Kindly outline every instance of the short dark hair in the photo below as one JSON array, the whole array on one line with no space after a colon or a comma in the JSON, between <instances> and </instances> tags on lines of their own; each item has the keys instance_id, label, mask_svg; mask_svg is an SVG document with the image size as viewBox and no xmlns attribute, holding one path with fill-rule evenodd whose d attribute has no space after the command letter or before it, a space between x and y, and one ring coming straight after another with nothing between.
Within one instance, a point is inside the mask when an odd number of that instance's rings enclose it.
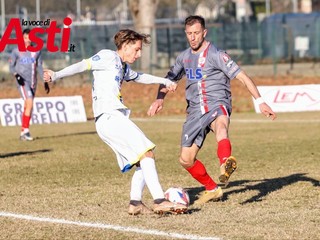
<instances>
[{"instance_id":1,"label":"short dark hair","mask_svg":"<svg viewBox=\"0 0 320 240\"><path fill-rule=\"evenodd\" d=\"M139 33L129 29L121 29L114 37L114 42L118 50L121 49L124 43L135 43L135 42L140 40L141 41L145 44L150 44L150 35L144 34Z\"/></svg>"},{"instance_id":2,"label":"short dark hair","mask_svg":"<svg viewBox=\"0 0 320 240\"><path fill-rule=\"evenodd\" d=\"M205 20L202 16L198 15L190 15L192 16L188 16L185 20L185 26L189 25L190 26L196 23L200 23L203 28L205 29Z\"/></svg>"},{"instance_id":3,"label":"short dark hair","mask_svg":"<svg viewBox=\"0 0 320 240\"><path fill-rule=\"evenodd\" d=\"M23 36L25 34L29 34L30 33L30 29L28 28L23 30Z\"/></svg>"}]
</instances>

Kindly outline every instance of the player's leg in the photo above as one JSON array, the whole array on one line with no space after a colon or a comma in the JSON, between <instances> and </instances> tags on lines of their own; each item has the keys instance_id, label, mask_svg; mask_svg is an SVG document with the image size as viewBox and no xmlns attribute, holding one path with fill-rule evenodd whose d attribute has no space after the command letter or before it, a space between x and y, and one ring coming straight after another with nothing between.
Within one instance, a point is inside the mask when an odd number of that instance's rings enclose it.
<instances>
[{"instance_id":1,"label":"player's leg","mask_svg":"<svg viewBox=\"0 0 320 240\"><path fill-rule=\"evenodd\" d=\"M143 204L142 199L142 194L146 183L145 182L141 167L137 167L133 175L131 182L130 200L128 212L131 215L145 214L149 214L153 212L148 208L148 207Z\"/></svg>"},{"instance_id":2,"label":"player's leg","mask_svg":"<svg viewBox=\"0 0 320 240\"><path fill-rule=\"evenodd\" d=\"M179 161L182 166L190 173L192 177L204 186L206 190L212 190L217 187L217 185L209 175L207 172L205 167L202 162L198 159L196 159L196 156L199 150L198 145L194 144L190 147L182 147Z\"/></svg>"},{"instance_id":3,"label":"player's leg","mask_svg":"<svg viewBox=\"0 0 320 240\"><path fill-rule=\"evenodd\" d=\"M141 171L137 171L133 176L131 192L135 192L134 195L136 199L130 199L134 201L137 200L142 196L143 187L135 187L136 184L143 186L142 177L149 190L155 202L155 207L154 211L158 211L161 206L161 211L169 211L177 209L179 208L172 203L165 201L163 190L159 182L157 171L155 166L154 155L152 151L155 147L155 146L132 121L118 111L111 114L102 114L96 122L97 133L104 142L109 145L116 154L119 166L122 172L129 171L132 167L136 165L141 168ZM134 204L139 205L139 202L129 202Z\"/></svg>"},{"instance_id":4,"label":"player's leg","mask_svg":"<svg viewBox=\"0 0 320 240\"><path fill-rule=\"evenodd\" d=\"M232 149L230 141L228 136L229 122L229 116L227 115L220 115L212 122L210 126L213 131L214 131L218 145L217 150L217 155L219 159L220 163L220 173L219 180L226 185L228 184L228 181L232 173L236 170L237 166L237 164L236 160L231 154Z\"/></svg>"},{"instance_id":5,"label":"player's leg","mask_svg":"<svg viewBox=\"0 0 320 240\"><path fill-rule=\"evenodd\" d=\"M216 183L209 175L205 167L202 162L198 159L195 158L199 150L199 148L195 143L190 147L181 147L180 163L191 175L192 177L205 187L205 191L201 193L200 197L196 200L194 204L199 205L203 204L211 200L215 201L221 199L223 194L221 189Z\"/></svg>"},{"instance_id":6,"label":"player's leg","mask_svg":"<svg viewBox=\"0 0 320 240\"><path fill-rule=\"evenodd\" d=\"M144 137L143 138L136 132L138 131L130 120L121 112L116 110L110 114L105 113L96 118L95 124L97 132L102 141L108 145L113 150L116 155L119 166L122 172L126 172L135 166L137 167L132 177L131 183L130 198L128 213L132 215L153 213L150 209L143 204L142 199L142 194L145 186L145 182L142 170L139 164L139 156L143 155L144 152L155 147L153 143Z\"/></svg>"},{"instance_id":7,"label":"player's leg","mask_svg":"<svg viewBox=\"0 0 320 240\"><path fill-rule=\"evenodd\" d=\"M140 161L139 163L142 170L142 173L147 186L154 200L159 199L164 199L164 193L159 181L158 173L157 172L154 157L154 155L152 151L148 151L142 156Z\"/></svg>"},{"instance_id":8,"label":"player's leg","mask_svg":"<svg viewBox=\"0 0 320 240\"><path fill-rule=\"evenodd\" d=\"M179 161L182 166L191 174L191 176L205 187L205 190L194 204L202 204L208 201L213 200L219 200L222 196L222 192L221 188L217 186L216 182L210 177L203 163L196 157L198 152L202 146L208 132L210 131L206 122L197 112L188 115L186 121L183 126L182 134L181 139L181 152Z\"/></svg>"},{"instance_id":9,"label":"player's leg","mask_svg":"<svg viewBox=\"0 0 320 240\"><path fill-rule=\"evenodd\" d=\"M158 175L156 168L154 155L152 151L148 151L142 156L140 161L139 163L147 186L154 200L154 206L153 208L154 212L158 213L169 212L183 212L187 210L187 207L183 205L178 203L174 203L170 202L165 199L164 192L160 183Z\"/></svg>"},{"instance_id":10,"label":"player's leg","mask_svg":"<svg viewBox=\"0 0 320 240\"><path fill-rule=\"evenodd\" d=\"M20 94L24 101L24 110L21 117L21 127L20 140L23 140L32 141L33 139L30 134L29 128L33 106L34 98L34 91L30 86L28 82L24 82L26 83L22 86L19 86L19 90Z\"/></svg>"}]
</instances>

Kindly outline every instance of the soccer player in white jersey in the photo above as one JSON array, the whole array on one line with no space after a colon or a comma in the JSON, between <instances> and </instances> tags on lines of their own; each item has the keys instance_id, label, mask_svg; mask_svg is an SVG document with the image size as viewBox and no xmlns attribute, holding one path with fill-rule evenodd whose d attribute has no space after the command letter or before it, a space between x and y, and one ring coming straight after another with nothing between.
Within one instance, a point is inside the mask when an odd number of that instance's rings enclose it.
<instances>
[{"instance_id":1,"label":"soccer player in white jersey","mask_svg":"<svg viewBox=\"0 0 320 240\"><path fill-rule=\"evenodd\" d=\"M186 87L187 117L183 127L181 142L180 164L190 173L192 177L204 186L205 191L201 193L199 198L194 204L201 205L211 200L219 200L223 195L222 190L213 179L209 176L203 163L197 158L197 154L204 142L207 134L211 131L215 133L217 144L217 156L220 162L220 172L219 181L226 185L231 175L237 167L237 161L231 154L231 144L228 135L230 117L232 110L232 102L230 84L230 80L235 78L241 81L255 99L259 105L261 113L268 117L275 119L276 115L268 105L263 100L255 84L239 66L230 57L225 51L221 50L205 39L207 32L205 25L205 20L200 16L188 16L185 21L185 32L190 47L184 51L178 56L174 65L168 73L167 78L176 81L180 80L184 74L187 78ZM160 86L157 99L149 109L148 113L151 117L162 109L163 100L167 91L163 86Z\"/></svg>"},{"instance_id":2,"label":"soccer player in white jersey","mask_svg":"<svg viewBox=\"0 0 320 240\"><path fill-rule=\"evenodd\" d=\"M154 159L155 159L154 152L155 144L150 141L144 134L129 118L130 110L124 105L121 94L121 86L123 81L133 81L138 83L149 84L155 83L164 85L168 91L174 91L177 85L170 80L146 74L138 73L130 69L129 64L134 63L137 59L141 57L142 44L150 44L149 35L141 34L129 29L119 30L113 39L117 49L116 51L104 49L91 57L69 66L57 72L50 70L46 70L44 76L44 80L48 82L88 70L93 70L92 94L93 108L97 133L102 140L115 152L121 172L126 172L135 166L135 171L132 178L130 196L130 201L128 213L134 215L152 213L150 209L142 203L142 196L145 185L147 186L154 200L153 210L155 213L170 212L182 212L186 210L186 206L169 202L165 199L163 190L159 181Z\"/></svg>"}]
</instances>

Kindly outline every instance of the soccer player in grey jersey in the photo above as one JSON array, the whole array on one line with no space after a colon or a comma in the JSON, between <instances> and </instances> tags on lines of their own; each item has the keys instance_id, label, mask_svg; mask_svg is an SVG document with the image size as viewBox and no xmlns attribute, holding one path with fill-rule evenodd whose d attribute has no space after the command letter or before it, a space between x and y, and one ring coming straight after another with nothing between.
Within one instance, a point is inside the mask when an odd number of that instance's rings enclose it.
<instances>
[{"instance_id":1,"label":"soccer player in grey jersey","mask_svg":"<svg viewBox=\"0 0 320 240\"><path fill-rule=\"evenodd\" d=\"M29 141L33 140L30 134L29 129L30 121L32 113L33 107L33 103L36 92L37 84L37 70L42 80L43 76L43 69L42 64L41 51L35 52L31 52L27 50L25 52L21 52L18 48L14 48L12 52L9 60L10 72L15 76L18 89L20 94L24 101L24 110L22 114L21 121L21 127L20 140L24 140ZM32 44L29 38L30 29L26 29L23 31L23 35L24 43L26 48ZM50 90L47 83L45 83L44 86L48 94Z\"/></svg>"},{"instance_id":2,"label":"soccer player in grey jersey","mask_svg":"<svg viewBox=\"0 0 320 240\"><path fill-rule=\"evenodd\" d=\"M260 112L269 118L275 119L276 115L268 105L263 100L255 84L239 66L230 57L225 51L221 50L205 39L207 32L205 25L205 20L200 16L188 16L185 21L185 32L190 47L184 51L178 56L174 65L168 73L166 77L174 81L180 80L185 74L187 78L186 87L187 115L186 121L183 126L181 141L180 163L192 176L205 187L205 191L201 193L199 199L195 201L195 204L200 205L212 200L218 200L222 198L222 190L213 180L208 174L204 165L197 157L198 152L202 146L207 134L211 131L215 133L217 143L218 143L217 153L220 163L220 174L219 178L220 182L227 184L230 176L238 166L236 160L231 154L231 144L228 135L230 116L232 109L232 102L230 86L230 80L235 78L241 81L247 88L251 94L259 104ZM157 99L149 108L148 113L151 117L162 109L163 101L167 91L164 87L160 85Z\"/></svg>"}]
</instances>

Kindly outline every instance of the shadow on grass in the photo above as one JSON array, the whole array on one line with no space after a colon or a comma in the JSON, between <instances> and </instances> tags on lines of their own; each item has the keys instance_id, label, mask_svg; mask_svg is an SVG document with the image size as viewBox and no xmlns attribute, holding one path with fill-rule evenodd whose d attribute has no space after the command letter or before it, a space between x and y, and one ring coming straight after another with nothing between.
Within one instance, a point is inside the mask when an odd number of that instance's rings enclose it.
<instances>
[{"instance_id":1,"label":"shadow on grass","mask_svg":"<svg viewBox=\"0 0 320 240\"><path fill-rule=\"evenodd\" d=\"M258 194L243 202L240 204L246 204L254 202L262 201L264 197L271 193L279 190L286 186L299 182L303 181L312 183L314 187L319 187L320 185L318 180L312 178L306 177L306 173L298 173L283 177L269 179L257 180L245 180L230 182L228 189L233 187L244 186L242 189L227 191L224 192L223 201L225 201L228 199L229 195L241 193L248 191L255 190L260 192ZM248 183L252 183L255 182L259 182L259 183L252 185L245 186Z\"/></svg>"},{"instance_id":2,"label":"shadow on grass","mask_svg":"<svg viewBox=\"0 0 320 240\"><path fill-rule=\"evenodd\" d=\"M184 189L188 192L190 201L190 205L191 205L195 202L194 201L198 199L197 195L201 192L205 190L205 188L203 187L196 187L194 188L186 188Z\"/></svg>"},{"instance_id":3,"label":"shadow on grass","mask_svg":"<svg viewBox=\"0 0 320 240\"><path fill-rule=\"evenodd\" d=\"M34 139L39 140L53 138L59 138L71 136L87 135L94 134L96 134L96 131L92 131L88 132L84 132L76 133L65 134L53 136L49 136L37 137Z\"/></svg>"},{"instance_id":4,"label":"shadow on grass","mask_svg":"<svg viewBox=\"0 0 320 240\"><path fill-rule=\"evenodd\" d=\"M252 190L259 191L258 194L243 202L240 204L246 204L254 202L262 201L264 197L271 193L279 190L286 186L299 182L303 181L312 183L314 187L319 187L320 185L318 180L312 178L306 177L306 173L298 173L283 177L275 178L271 179L255 180L249 180L231 181L229 184L227 189L224 189L224 193L222 201L227 201L229 196L233 194L237 194ZM191 205L198 199L197 195L201 192L205 190L204 187L197 187L195 188L186 188L189 195ZM236 190L228 190L234 187L244 187ZM251 183L257 183L253 185L247 185Z\"/></svg>"},{"instance_id":5,"label":"shadow on grass","mask_svg":"<svg viewBox=\"0 0 320 240\"><path fill-rule=\"evenodd\" d=\"M10 153L0 154L0 159L3 158L7 158L16 156L25 155L31 155L39 153L43 153L52 151L52 149L41 149L43 150L27 151L23 151Z\"/></svg>"}]
</instances>

